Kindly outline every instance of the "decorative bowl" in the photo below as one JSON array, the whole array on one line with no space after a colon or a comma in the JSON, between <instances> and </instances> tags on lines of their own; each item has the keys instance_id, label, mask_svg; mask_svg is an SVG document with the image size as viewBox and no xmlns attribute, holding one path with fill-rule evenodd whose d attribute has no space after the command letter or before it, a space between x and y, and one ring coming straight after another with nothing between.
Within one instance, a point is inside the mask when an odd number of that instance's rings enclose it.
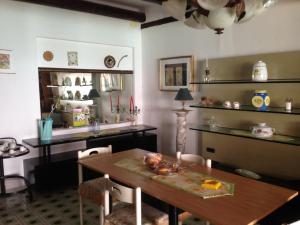
<instances>
[{"instance_id":1,"label":"decorative bowl","mask_svg":"<svg viewBox=\"0 0 300 225\"><path fill-rule=\"evenodd\" d=\"M258 124L252 127L251 129L252 135L256 136L257 137L265 138L272 137L274 132L275 132L275 129L266 125L266 123L258 123Z\"/></svg>"}]
</instances>

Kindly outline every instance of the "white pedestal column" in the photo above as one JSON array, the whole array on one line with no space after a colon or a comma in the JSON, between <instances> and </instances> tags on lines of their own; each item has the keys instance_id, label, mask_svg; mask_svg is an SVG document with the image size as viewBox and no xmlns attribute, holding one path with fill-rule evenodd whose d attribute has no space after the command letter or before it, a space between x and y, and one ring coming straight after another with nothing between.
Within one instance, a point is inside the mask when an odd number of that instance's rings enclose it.
<instances>
[{"instance_id":1,"label":"white pedestal column","mask_svg":"<svg viewBox=\"0 0 300 225\"><path fill-rule=\"evenodd\" d=\"M186 110L182 109L180 110L174 110L177 116L177 125L176 142L176 152L179 152L184 153L185 149L186 139L187 121L186 118L187 114L192 110Z\"/></svg>"}]
</instances>

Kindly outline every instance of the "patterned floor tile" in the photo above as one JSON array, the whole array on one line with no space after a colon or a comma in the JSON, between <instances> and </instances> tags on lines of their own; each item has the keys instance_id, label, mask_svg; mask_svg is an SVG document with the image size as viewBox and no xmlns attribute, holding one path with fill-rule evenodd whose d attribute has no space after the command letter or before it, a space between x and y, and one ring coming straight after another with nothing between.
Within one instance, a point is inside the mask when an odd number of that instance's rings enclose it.
<instances>
[{"instance_id":1,"label":"patterned floor tile","mask_svg":"<svg viewBox=\"0 0 300 225\"><path fill-rule=\"evenodd\" d=\"M25 194L14 195L13 197L1 198L0 205L0 225L79 225L79 202L76 188L70 188L68 189L41 193L37 191L34 195L34 201L31 203L26 199ZM94 204L84 201L84 217L86 225L99 225L99 208Z\"/></svg>"}]
</instances>

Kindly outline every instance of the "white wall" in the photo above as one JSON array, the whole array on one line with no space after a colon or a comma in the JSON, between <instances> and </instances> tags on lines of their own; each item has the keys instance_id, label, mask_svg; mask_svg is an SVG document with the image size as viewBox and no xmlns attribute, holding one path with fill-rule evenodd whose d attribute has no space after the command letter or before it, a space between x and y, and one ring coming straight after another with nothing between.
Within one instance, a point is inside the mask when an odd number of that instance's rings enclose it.
<instances>
[{"instance_id":1,"label":"white wall","mask_svg":"<svg viewBox=\"0 0 300 225\"><path fill-rule=\"evenodd\" d=\"M176 117L172 110L181 106L173 100L176 93L159 91L159 58L176 56L191 55L195 55L198 61L207 58L215 58L273 52L296 50L300 50L300 30L298 29L300 18L300 1L280 1L282 2L263 14L246 23L233 26L225 30L224 34L220 36L214 34L214 31L208 29L204 30L195 30L185 26L180 22L176 22L142 30L143 71L143 83L148 84L143 87L144 117L144 123L159 127L159 148L162 152L167 153L174 154L175 148ZM201 151L199 143L201 141L196 131L188 131L187 144L186 150L193 153ZM189 124L199 123L199 110L194 110L188 117ZM157 19L156 7L148 9L147 15L151 15ZM197 98L198 93L192 94Z\"/></svg>"},{"instance_id":2,"label":"white wall","mask_svg":"<svg viewBox=\"0 0 300 225\"><path fill-rule=\"evenodd\" d=\"M37 120L40 116L39 90L36 48L36 38L41 37L106 44L133 47L134 51L135 85L135 91L136 101L141 107L141 93L142 89L141 80L141 33L139 24L127 21L72 11L6 0L0 0L0 26L2 30L0 38L0 49L12 49L15 54L15 70L16 74L10 75L0 74L0 100L1 104L0 119L0 137L9 136L15 137L20 141L23 139L37 136ZM5 173L22 172L21 158L5 160ZM25 157L30 157L36 155L38 151L32 150L30 155Z\"/></svg>"}]
</instances>

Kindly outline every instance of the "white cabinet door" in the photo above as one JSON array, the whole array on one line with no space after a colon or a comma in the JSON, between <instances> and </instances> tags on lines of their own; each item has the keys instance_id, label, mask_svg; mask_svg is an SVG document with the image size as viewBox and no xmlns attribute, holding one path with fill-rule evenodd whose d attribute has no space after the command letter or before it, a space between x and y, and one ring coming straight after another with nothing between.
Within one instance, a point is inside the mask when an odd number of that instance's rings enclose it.
<instances>
[{"instance_id":1,"label":"white cabinet door","mask_svg":"<svg viewBox=\"0 0 300 225\"><path fill-rule=\"evenodd\" d=\"M133 70L133 49L130 47L125 47L109 45L90 43L70 41L53 39L39 38L37 40L37 51L38 67L51 68L58 68L81 69L104 70ZM104 63L104 58L109 55L115 59L115 65L111 68L107 68Z\"/></svg>"}]
</instances>

